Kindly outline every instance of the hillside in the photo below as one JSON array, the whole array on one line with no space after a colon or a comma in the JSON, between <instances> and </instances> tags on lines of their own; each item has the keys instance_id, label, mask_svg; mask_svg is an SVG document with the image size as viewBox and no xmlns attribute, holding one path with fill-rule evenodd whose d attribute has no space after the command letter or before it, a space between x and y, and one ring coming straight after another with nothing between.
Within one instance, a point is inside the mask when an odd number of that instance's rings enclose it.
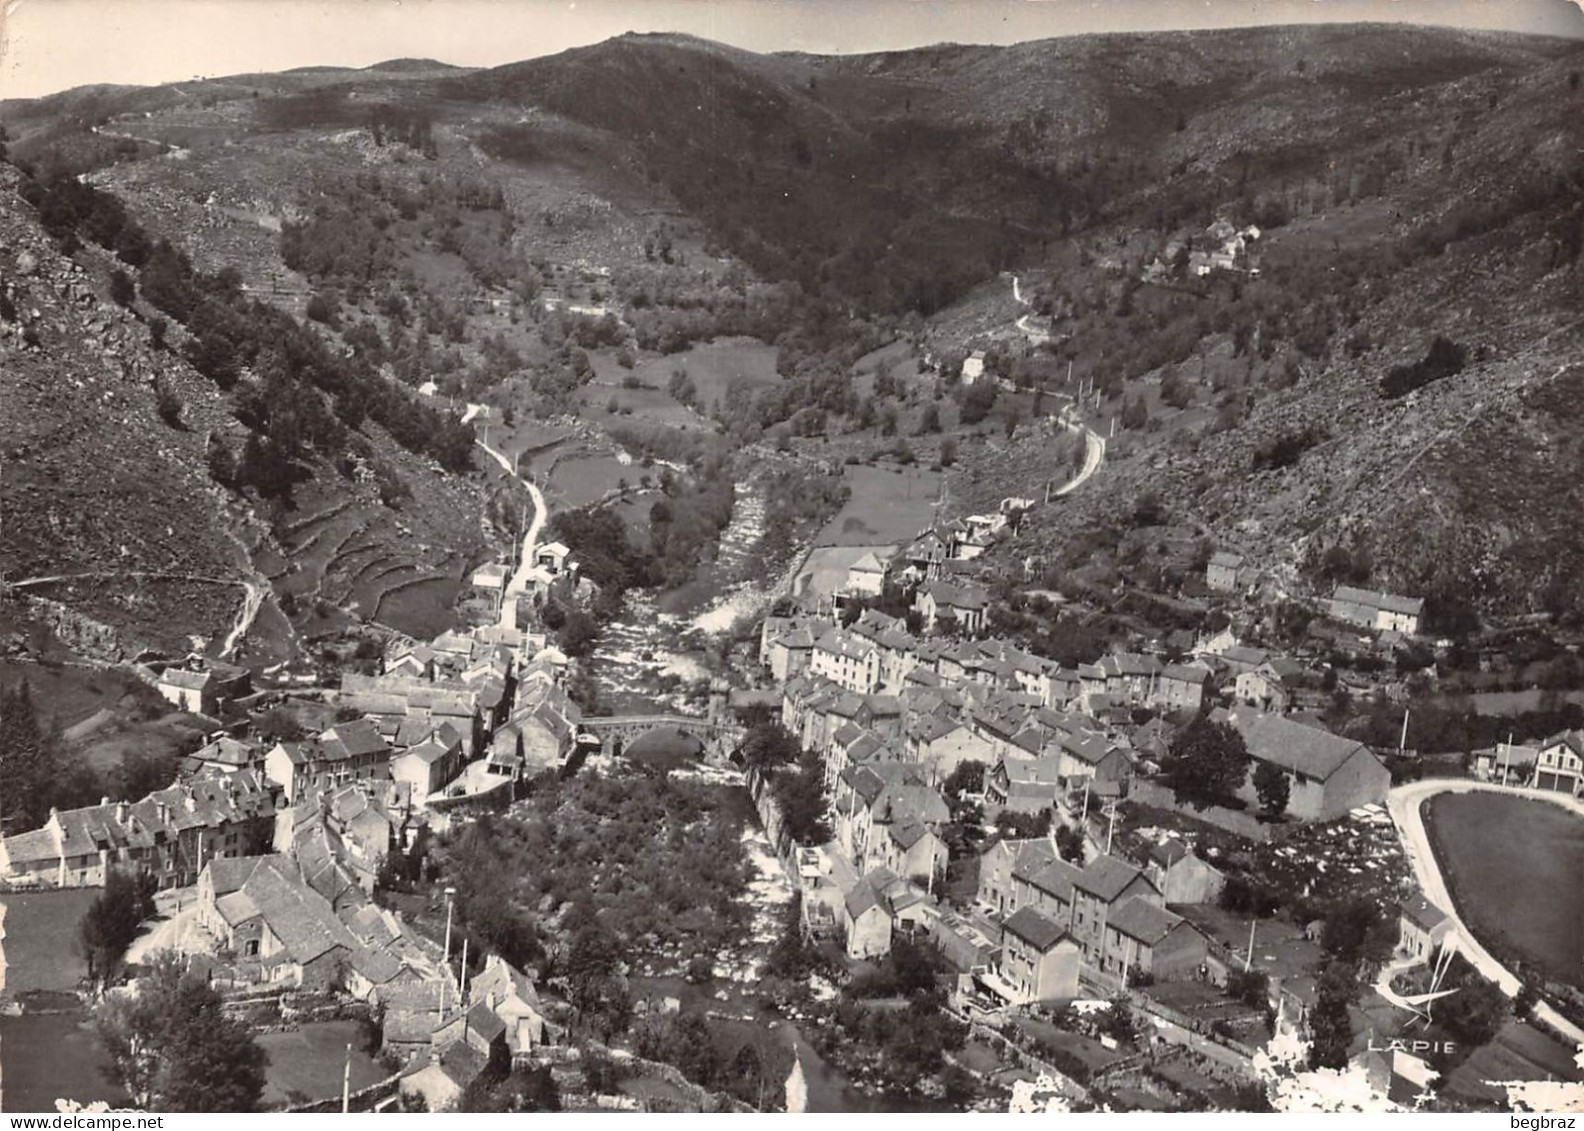
<instances>
[{"instance_id":1,"label":"hillside","mask_svg":"<svg viewBox=\"0 0 1584 1131\"><path fill-rule=\"evenodd\" d=\"M1048 433L1019 426L1084 385L1100 394L1085 413L1116 438L1094 483L1024 531L1017 557L1040 556L1070 580L1175 589L1206 544L1239 548L1297 588L1354 579L1506 611L1572 608L1574 535L1565 517L1579 469L1570 413L1584 222L1582 48L1570 41L1395 26L1315 27L1055 39L1004 48L949 46L863 56L760 55L678 35L636 35L505 67L466 72L422 59L140 89L98 87L0 107L15 156L47 178L81 174L206 279L233 278L247 330L205 315L174 331L180 349L148 353L199 413L273 439L311 423L290 511L275 503L241 539L309 635L381 609L383 589L432 577L431 621L468 562L504 536L485 516L487 485L437 455L463 434L404 424L422 389L551 422L529 445L552 448L571 415L653 455L700 453L713 423L739 448L765 438L810 460L871 459L909 435L921 460L946 459L939 420L957 449L948 491L953 507L977 507L1029 490L1032 466L1061 479ZM281 423L223 384L269 378L265 305L307 328L283 375L316 391ZM1215 221L1262 228L1254 260L1201 274L1187 268ZM700 343L755 340L772 347L776 379L694 365ZM1012 391L972 410L948 380L971 348ZM107 304L108 259L89 285L130 338L163 309L140 280L135 319ZM375 463L368 483L335 472L349 445ZM1423 362L1438 336L1462 366L1449 374ZM222 510L261 503L193 481ZM1407 384L1434 377L1405 396L1382 392L1394 369ZM891 341L884 374L858 360Z\"/></svg>"}]
</instances>

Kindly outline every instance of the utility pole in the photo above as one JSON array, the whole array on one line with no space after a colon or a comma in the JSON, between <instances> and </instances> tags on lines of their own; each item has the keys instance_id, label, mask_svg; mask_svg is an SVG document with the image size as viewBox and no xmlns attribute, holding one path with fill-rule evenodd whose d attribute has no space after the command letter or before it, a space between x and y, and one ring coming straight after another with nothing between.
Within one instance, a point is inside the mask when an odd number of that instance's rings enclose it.
<instances>
[{"instance_id":1,"label":"utility pole","mask_svg":"<svg viewBox=\"0 0 1584 1131\"><path fill-rule=\"evenodd\" d=\"M1254 946L1255 930L1257 919L1251 917L1249 942L1247 954L1245 958L1244 972L1247 973L1250 971Z\"/></svg>"},{"instance_id":2,"label":"utility pole","mask_svg":"<svg viewBox=\"0 0 1584 1131\"><path fill-rule=\"evenodd\" d=\"M451 969L451 897L457 893L455 887L446 887L445 892L445 968Z\"/></svg>"},{"instance_id":3,"label":"utility pole","mask_svg":"<svg viewBox=\"0 0 1584 1131\"><path fill-rule=\"evenodd\" d=\"M1410 708L1405 707L1403 720L1399 744L1399 754L1405 752Z\"/></svg>"},{"instance_id":4,"label":"utility pole","mask_svg":"<svg viewBox=\"0 0 1584 1131\"><path fill-rule=\"evenodd\" d=\"M463 946L461 966L459 977L459 1007L466 1011L466 984L468 969L467 964L468 944L469 940L465 937Z\"/></svg>"},{"instance_id":5,"label":"utility pole","mask_svg":"<svg viewBox=\"0 0 1584 1131\"><path fill-rule=\"evenodd\" d=\"M350 1067L352 1048L352 1043L347 1043L346 1048L346 1053L343 1082L342 1111L343 1115L349 1113L350 1083Z\"/></svg>"}]
</instances>

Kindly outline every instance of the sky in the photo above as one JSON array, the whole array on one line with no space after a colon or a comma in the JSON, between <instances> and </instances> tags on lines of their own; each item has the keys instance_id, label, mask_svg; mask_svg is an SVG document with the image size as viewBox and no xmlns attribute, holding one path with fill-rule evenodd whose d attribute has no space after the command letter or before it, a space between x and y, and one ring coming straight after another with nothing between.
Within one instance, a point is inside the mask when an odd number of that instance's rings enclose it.
<instances>
[{"instance_id":1,"label":"sky","mask_svg":"<svg viewBox=\"0 0 1584 1131\"><path fill-rule=\"evenodd\" d=\"M312 65L364 66L392 58L424 57L464 66L489 66L547 54L632 31L681 31L755 50L845 53L900 49L944 42L997 44L1081 33L1371 20L1494 29L1584 38L1584 0L0 0L0 98L30 97L92 83L148 84Z\"/></svg>"}]
</instances>

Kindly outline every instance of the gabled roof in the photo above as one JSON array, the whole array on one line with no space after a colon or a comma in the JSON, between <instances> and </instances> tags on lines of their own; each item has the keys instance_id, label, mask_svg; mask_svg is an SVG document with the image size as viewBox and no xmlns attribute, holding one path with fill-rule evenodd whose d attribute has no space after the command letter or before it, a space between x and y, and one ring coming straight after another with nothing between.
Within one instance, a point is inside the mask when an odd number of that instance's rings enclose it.
<instances>
[{"instance_id":1,"label":"gabled roof","mask_svg":"<svg viewBox=\"0 0 1584 1131\"><path fill-rule=\"evenodd\" d=\"M1033 908L1025 906L1013 913L1004 924L1004 931L1023 940L1042 953L1051 950L1067 932L1062 928Z\"/></svg>"},{"instance_id":2,"label":"gabled roof","mask_svg":"<svg viewBox=\"0 0 1584 1131\"><path fill-rule=\"evenodd\" d=\"M1361 750L1374 757L1363 744L1278 715L1236 712L1227 717L1243 736L1250 756L1319 781L1325 781L1341 766Z\"/></svg>"},{"instance_id":3,"label":"gabled roof","mask_svg":"<svg viewBox=\"0 0 1584 1131\"><path fill-rule=\"evenodd\" d=\"M849 572L885 573L885 566L872 551L866 553L849 567Z\"/></svg>"},{"instance_id":4,"label":"gabled roof","mask_svg":"<svg viewBox=\"0 0 1584 1131\"><path fill-rule=\"evenodd\" d=\"M1433 931L1448 919L1446 913L1423 897L1419 896L1403 904L1400 914L1426 932Z\"/></svg>"},{"instance_id":5,"label":"gabled roof","mask_svg":"<svg viewBox=\"0 0 1584 1131\"><path fill-rule=\"evenodd\" d=\"M195 672L179 668L167 668L158 678L159 684L177 687L186 690L202 690L209 686L213 678L212 673L208 671Z\"/></svg>"},{"instance_id":6,"label":"gabled roof","mask_svg":"<svg viewBox=\"0 0 1584 1131\"><path fill-rule=\"evenodd\" d=\"M1105 924L1146 945L1154 946L1172 930L1184 922L1182 918L1139 897L1131 897L1110 910Z\"/></svg>"},{"instance_id":7,"label":"gabled roof","mask_svg":"<svg viewBox=\"0 0 1584 1131\"><path fill-rule=\"evenodd\" d=\"M1026 880L1038 890L1054 896L1064 903L1072 902L1074 890L1081 875L1081 870L1075 865L1065 860L1055 857L1053 852L1053 858L1033 872ZM1018 868L1014 868L1014 876L1018 876Z\"/></svg>"},{"instance_id":8,"label":"gabled roof","mask_svg":"<svg viewBox=\"0 0 1584 1131\"><path fill-rule=\"evenodd\" d=\"M1333 592L1333 600L1354 604L1400 614L1417 616L1422 613L1424 602L1422 598L1411 598L1346 586L1338 586Z\"/></svg>"},{"instance_id":9,"label":"gabled roof","mask_svg":"<svg viewBox=\"0 0 1584 1131\"><path fill-rule=\"evenodd\" d=\"M1155 887L1139 869L1116 857L1103 855L1088 863L1074 882L1075 886L1108 903L1114 902L1130 884L1142 877L1151 888Z\"/></svg>"},{"instance_id":10,"label":"gabled roof","mask_svg":"<svg viewBox=\"0 0 1584 1131\"><path fill-rule=\"evenodd\" d=\"M1242 556L1228 551L1218 551L1211 556L1210 564L1221 567L1235 569L1241 566L1244 560Z\"/></svg>"}]
</instances>

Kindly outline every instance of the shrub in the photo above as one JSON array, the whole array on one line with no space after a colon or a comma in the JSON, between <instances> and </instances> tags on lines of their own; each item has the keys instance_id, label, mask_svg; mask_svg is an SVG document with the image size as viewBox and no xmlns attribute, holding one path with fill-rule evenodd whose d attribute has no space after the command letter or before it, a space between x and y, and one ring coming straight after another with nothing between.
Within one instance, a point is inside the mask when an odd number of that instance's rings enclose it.
<instances>
[{"instance_id":1,"label":"shrub","mask_svg":"<svg viewBox=\"0 0 1584 1131\"><path fill-rule=\"evenodd\" d=\"M1436 381L1455 375L1463 369L1467 359L1467 349L1442 336L1436 335L1422 360L1411 364L1394 366L1381 381L1381 394L1386 399L1396 399Z\"/></svg>"}]
</instances>

